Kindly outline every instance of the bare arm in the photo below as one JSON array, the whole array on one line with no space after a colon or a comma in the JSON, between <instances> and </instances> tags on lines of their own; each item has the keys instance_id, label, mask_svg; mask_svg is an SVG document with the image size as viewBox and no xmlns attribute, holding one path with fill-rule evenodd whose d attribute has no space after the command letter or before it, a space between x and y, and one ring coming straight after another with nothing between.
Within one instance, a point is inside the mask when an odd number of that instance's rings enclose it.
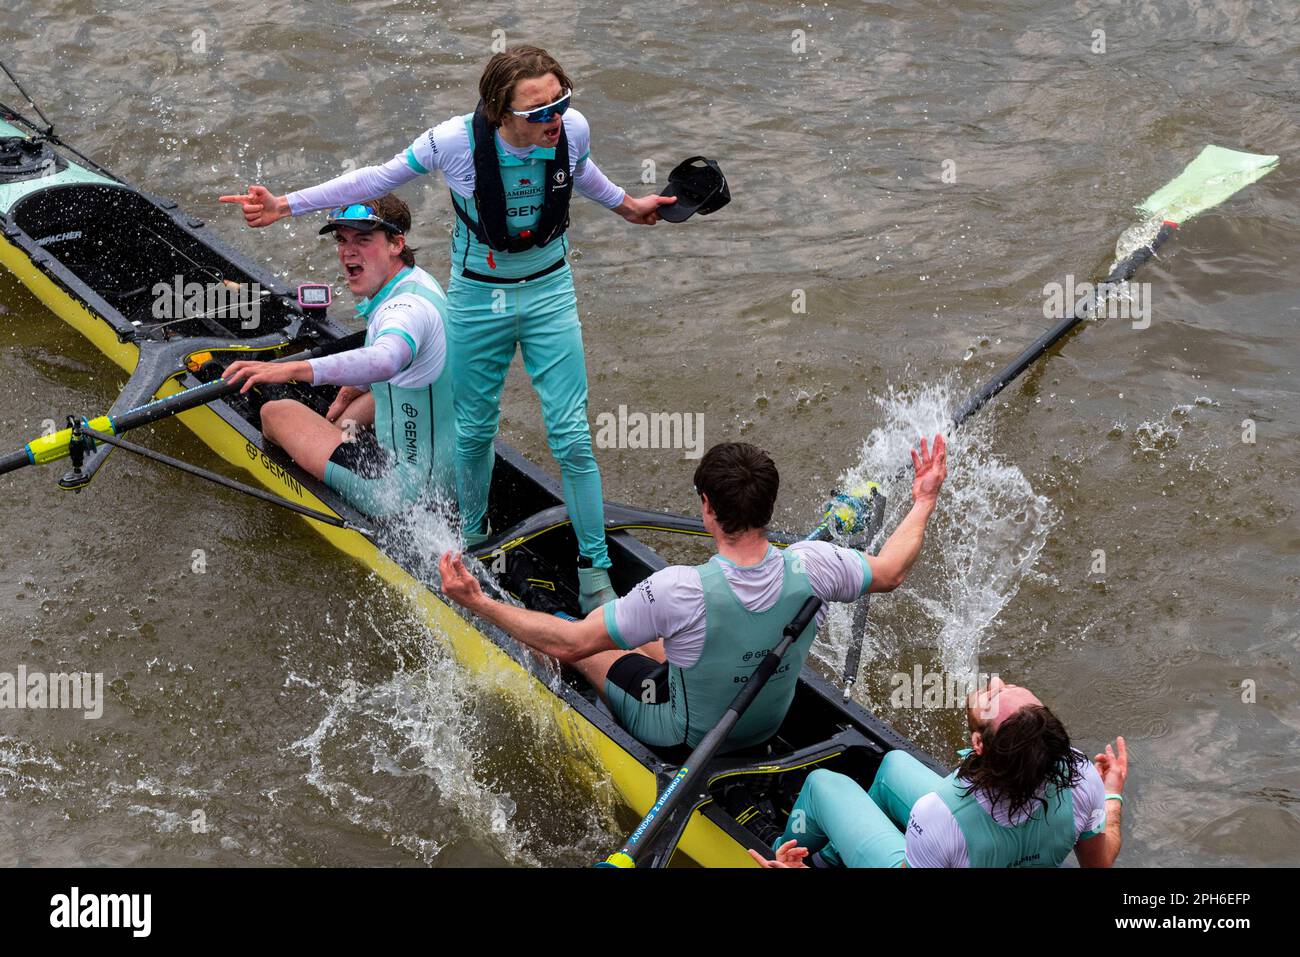
<instances>
[{"instance_id":1,"label":"bare arm","mask_svg":"<svg viewBox=\"0 0 1300 957\"><path fill-rule=\"evenodd\" d=\"M941 433L935 437L932 450L927 449L926 441L922 438L919 455L914 449L912 455L915 472L912 491L914 503L908 514L887 540L878 555L865 555L873 574L869 592L888 592L901 585L921 551L926 525L936 506L939 491L946 477L946 443Z\"/></svg>"},{"instance_id":2,"label":"bare arm","mask_svg":"<svg viewBox=\"0 0 1300 957\"><path fill-rule=\"evenodd\" d=\"M1105 832L1078 842L1075 847L1076 858L1082 868L1108 868L1112 866L1119 853L1121 845L1120 827L1122 805L1117 801L1107 801L1107 819Z\"/></svg>"},{"instance_id":3,"label":"bare arm","mask_svg":"<svg viewBox=\"0 0 1300 957\"><path fill-rule=\"evenodd\" d=\"M570 621L551 615L496 601L483 593L478 582L465 566L460 555L446 552L439 561L443 592L471 612L497 625L524 644L567 663L580 660L600 651L617 649L604 626L603 609L597 608L582 620Z\"/></svg>"},{"instance_id":4,"label":"bare arm","mask_svg":"<svg viewBox=\"0 0 1300 957\"><path fill-rule=\"evenodd\" d=\"M1077 859L1081 867L1112 867L1119 854L1122 844L1121 826L1122 812L1122 801L1110 795L1122 795L1127 776L1128 760L1125 739L1120 735L1113 746L1108 744L1105 753L1096 755L1094 762L1102 778L1108 797L1106 801L1106 824L1104 832L1077 843L1075 849Z\"/></svg>"}]
</instances>

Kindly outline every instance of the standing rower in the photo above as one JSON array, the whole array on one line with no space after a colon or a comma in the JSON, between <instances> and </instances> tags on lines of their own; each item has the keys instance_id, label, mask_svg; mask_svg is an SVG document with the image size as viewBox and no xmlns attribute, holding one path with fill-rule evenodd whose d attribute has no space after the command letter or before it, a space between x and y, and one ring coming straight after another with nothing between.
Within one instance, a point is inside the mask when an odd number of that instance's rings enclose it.
<instances>
[{"instance_id":1,"label":"standing rower","mask_svg":"<svg viewBox=\"0 0 1300 957\"><path fill-rule=\"evenodd\" d=\"M448 333L455 384L457 484L466 542L476 545L488 537L487 505L503 384L517 347L522 349L525 368L540 399L549 445L562 473L564 497L579 545L580 604L585 612L615 597L608 575L610 564L605 538L602 483L593 452L587 413L587 379L576 297L567 258L570 197L574 189L636 224L656 224L659 206L675 200L657 195L633 198L607 179L590 157L590 132L586 119L572 107L573 83L558 62L541 48L517 45L491 57L479 82L480 103L473 113L456 116L428 130L389 162L357 170L316 186L278 197L259 185L221 200L240 203L249 226L265 226L284 217L359 201L439 169L443 174L457 218L452 238Z\"/></svg>"},{"instance_id":2,"label":"standing rower","mask_svg":"<svg viewBox=\"0 0 1300 957\"><path fill-rule=\"evenodd\" d=\"M412 221L406 203L390 193L376 200L333 210L321 233L334 233L339 257L350 291L360 299L357 310L367 323L365 346L339 354L292 363L241 361L230 364L224 377L248 390L254 385L293 381L342 387L325 416L292 398L267 402L260 411L264 435L287 451L301 466L369 515L386 515L406 510L419 500L454 502L454 410L444 322L446 297L436 280L415 264L414 252L405 242Z\"/></svg>"}]
</instances>

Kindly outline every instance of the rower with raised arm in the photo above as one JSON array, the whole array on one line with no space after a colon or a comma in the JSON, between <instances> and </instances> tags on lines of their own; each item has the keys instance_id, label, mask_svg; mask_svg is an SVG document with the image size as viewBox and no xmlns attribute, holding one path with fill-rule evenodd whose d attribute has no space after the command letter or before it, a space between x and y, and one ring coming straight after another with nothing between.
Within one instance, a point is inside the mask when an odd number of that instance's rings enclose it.
<instances>
[{"instance_id":1,"label":"rower with raised arm","mask_svg":"<svg viewBox=\"0 0 1300 957\"><path fill-rule=\"evenodd\" d=\"M868 792L846 775L826 769L815 770L807 777L771 860L751 849L754 859L766 867L842 866L855 867L1055 867L1063 864L1072 850L1083 867L1111 867L1121 848L1121 810L1129 760L1123 736L1090 761L1072 746L1063 724L1031 691L994 677L986 688L973 691L966 700L971 749L963 750L961 765L947 777L941 777L903 750L886 753Z\"/></svg>"},{"instance_id":2,"label":"rower with raised arm","mask_svg":"<svg viewBox=\"0 0 1300 957\"><path fill-rule=\"evenodd\" d=\"M446 297L437 281L417 265L406 238L412 222L406 203L390 193L375 200L333 210L320 233L333 233L348 287L359 300L356 312L368 322L364 347L325 357L290 363L239 361L228 366L224 377L247 393L254 385L293 382L342 386L325 416L293 398L269 401L260 409L264 436L286 450L298 464L369 515L389 515L404 511L419 502L455 504L454 409L445 331Z\"/></svg>"},{"instance_id":3,"label":"rower with raised arm","mask_svg":"<svg viewBox=\"0 0 1300 957\"><path fill-rule=\"evenodd\" d=\"M447 551L441 560L442 592L478 616L489 620L525 644L573 666L598 690L619 722L641 742L654 746L695 746L715 726L760 661L781 639L783 629L811 595L825 602L853 602L868 592L890 591L902 584L922 548L925 528L946 475L946 445L938 435L931 451L924 440L914 453L913 507L876 556L823 541L800 541L781 551L770 544L767 531L780 485L776 466L766 453L747 443L724 443L705 453L694 474L704 524L719 551L709 562L696 567L672 566L659 570L621 597L575 621L495 601L485 595L459 556ZM731 732L724 751L765 743L778 730L792 701L799 675L825 611L824 606L800 636Z\"/></svg>"}]
</instances>

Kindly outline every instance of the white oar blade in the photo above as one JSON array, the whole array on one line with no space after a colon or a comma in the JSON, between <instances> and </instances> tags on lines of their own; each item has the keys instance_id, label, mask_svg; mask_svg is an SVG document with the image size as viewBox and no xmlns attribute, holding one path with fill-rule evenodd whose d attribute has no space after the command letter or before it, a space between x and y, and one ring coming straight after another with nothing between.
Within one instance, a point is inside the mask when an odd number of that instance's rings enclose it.
<instances>
[{"instance_id":1,"label":"white oar blade","mask_svg":"<svg viewBox=\"0 0 1300 957\"><path fill-rule=\"evenodd\" d=\"M1279 157L1246 153L1209 145L1189 164L1181 174L1147 199L1139 208L1150 217L1181 224L1197 214L1222 202L1239 190L1264 176L1276 166Z\"/></svg>"}]
</instances>

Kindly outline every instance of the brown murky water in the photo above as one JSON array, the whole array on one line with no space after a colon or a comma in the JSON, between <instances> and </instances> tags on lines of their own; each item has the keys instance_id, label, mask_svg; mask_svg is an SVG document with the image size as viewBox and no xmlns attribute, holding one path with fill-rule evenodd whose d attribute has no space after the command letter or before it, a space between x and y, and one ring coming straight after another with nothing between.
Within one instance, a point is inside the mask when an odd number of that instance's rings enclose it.
<instances>
[{"instance_id":1,"label":"brown murky water","mask_svg":"<svg viewBox=\"0 0 1300 957\"><path fill-rule=\"evenodd\" d=\"M594 415L619 409L703 414L706 444L741 436L771 450L783 472L780 526L805 528L842 473L887 474L901 449L1043 329L1043 285L1103 272L1136 205L1209 143L1283 157L1274 173L1186 226L1139 279L1151 283L1151 325L1092 323L1017 385L956 444L949 495L912 581L874 604L862 698L940 755L961 743L955 714L890 706L893 673L970 662L1035 689L1089 753L1123 733L1132 755L1123 865L1300 863L1300 592L1297 237L1300 10L1291 2L978 3L668 4L478 4L466 12L424 2L119 3L10 0L0 14L0 52L69 140L125 177L210 219L225 238L295 281L336 278L332 252L306 220L253 234L215 196L254 181L285 191L391 155L431 124L468 109L495 31L549 47L573 74L601 168L636 193L651 160L660 185L677 160L701 151L721 160L735 199L722 213L679 226L632 227L589 203L575 206L573 237ZM535 716L506 711L447 663L434 637L298 520L118 455L90 492L67 497L47 472L6 478L0 505L0 669L91 670L109 681L104 717L0 711L0 861L6 863L583 864L618 840L603 781L573 769ZM48 419L107 407L122 381L117 371L6 276L0 279L0 447L18 446ZM693 508L688 462L677 452L600 449L608 497L676 511ZM424 264L443 277L451 210L438 182L407 187ZM503 435L535 459L548 461L536 400L517 367L504 397ZM213 457L177 423L162 424L147 442L209 466ZM836 669L844 642L832 632L818 654Z\"/></svg>"}]
</instances>

